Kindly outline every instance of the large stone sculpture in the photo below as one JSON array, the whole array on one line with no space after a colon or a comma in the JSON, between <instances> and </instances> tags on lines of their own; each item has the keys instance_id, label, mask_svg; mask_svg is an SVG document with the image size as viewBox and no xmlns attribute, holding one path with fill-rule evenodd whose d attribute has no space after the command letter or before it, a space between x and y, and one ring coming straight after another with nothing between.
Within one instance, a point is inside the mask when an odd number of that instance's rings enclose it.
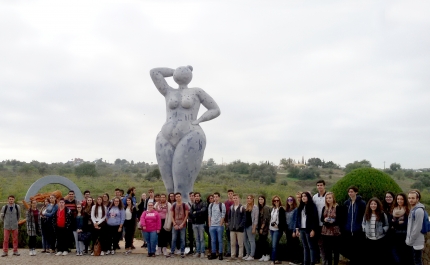
<instances>
[{"instance_id":1,"label":"large stone sculpture","mask_svg":"<svg viewBox=\"0 0 430 265\"><path fill-rule=\"evenodd\" d=\"M199 123L211 120L220 115L220 110L214 99L201 88L189 88L188 85L192 79L192 74L193 68L190 66L183 66L176 69L166 68L155 68L150 71L150 75L155 85L161 94L165 97L166 107L166 121L156 139L156 155L161 175L166 188L168 192L181 192L184 201L188 201L188 193L193 190L194 183L200 170L206 144L206 137ZM166 77L173 77L174 81L180 86L177 89L170 87L165 80ZM198 112L201 104L208 110L197 119Z\"/></svg>"}]
</instances>

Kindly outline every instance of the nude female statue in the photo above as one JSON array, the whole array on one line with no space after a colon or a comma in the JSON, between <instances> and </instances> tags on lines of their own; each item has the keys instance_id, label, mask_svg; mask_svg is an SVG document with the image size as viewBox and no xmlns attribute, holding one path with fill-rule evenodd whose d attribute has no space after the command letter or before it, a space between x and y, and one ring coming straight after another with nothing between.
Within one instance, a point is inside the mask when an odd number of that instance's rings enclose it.
<instances>
[{"instance_id":1,"label":"nude female statue","mask_svg":"<svg viewBox=\"0 0 430 265\"><path fill-rule=\"evenodd\" d=\"M156 155L161 175L168 193L173 192L181 192L184 201L188 201L188 193L193 190L194 183L200 170L206 144L206 137L199 123L211 120L220 115L220 110L214 99L201 88L189 88L188 85L191 81L193 68L190 66L183 66L176 69L166 68L155 68L150 71L150 75L155 85L161 94L165 97L166 107L166 121L156 139ZM179 86L177 90L167 84L165 77L172 77ZM201 104L208 110L201 117L196 119Z\"/></svg>"}]
</instances>

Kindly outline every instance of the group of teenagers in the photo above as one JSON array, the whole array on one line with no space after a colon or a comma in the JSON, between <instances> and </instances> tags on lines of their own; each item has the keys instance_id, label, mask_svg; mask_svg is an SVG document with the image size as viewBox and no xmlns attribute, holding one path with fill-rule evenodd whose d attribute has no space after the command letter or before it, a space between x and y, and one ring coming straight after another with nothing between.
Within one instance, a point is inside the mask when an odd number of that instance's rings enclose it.
<instances>
[{"instance_id":1,"label":"group of teenagers","mask_svg":"<svg viewBox=\"0 0 430 265\"><path fill-rule=\"evenodd\" d=\"M261 194L256 201L253 195L247 195L245 203L233 190L228 190L228 199L223 203L218 191L204 198L199 192L189 192L189 202L183 202L181 193L155 194L153 189L141 195L140 202L136 199L134 187L129 188L125 197L122 190L116 189L114 198L110 200L107 192L93 200L88 190L84 192L84 200L76 202L74 191L70 191L66 197L58 200L52 194L39 210L37 201L32 201L26 215L29 255L36 255L36 236L42 236L43 253L51 253L60 256L68 255L74 244L76 248L76 255L114 255L122 238L125 242L125 256L134 250L133 241L136 228L142 231L143 246L148 248L148 257L163 255L168 258L175 254L185 257L186 234L188 238L189 255L194 257L232 261L249 261L257 259L275 264L281 264L281 256L292 264L312 265L319 263L326 265L338 264L340 254L349 259L351 264L422 264L422 254L425 244L422 228L427 216L424 205L420 203L421 195L418 190L411 190L408 194L387 192L382 200L371 198L367 203L360 197L357 186L350 186L347 190L349 197L343 204L338 204L333 193L326 191L324 179L316 182L317 192L313 197L310 192L299 192L294 196L288 196L284 205L279 195L272 196L271 206ZM4 224L3 257L8 256L9 235L13 237L13 255L18 255L18 225L20 209L13 196L9 196L8 203L1 209L0 216ZM286 236L286 247L282 250L279 243L284 232ZM208 237L208 254L205 250L205 232Z\"/></svg>"}]
</instances>

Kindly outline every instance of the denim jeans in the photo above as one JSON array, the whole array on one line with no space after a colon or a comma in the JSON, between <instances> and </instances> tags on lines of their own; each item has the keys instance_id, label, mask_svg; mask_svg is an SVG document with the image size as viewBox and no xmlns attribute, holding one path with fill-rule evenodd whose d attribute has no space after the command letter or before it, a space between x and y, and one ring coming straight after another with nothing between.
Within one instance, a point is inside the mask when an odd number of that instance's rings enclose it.
<instances>
[{"instance_id":1,"label":"denim jeans","mask_svg":"<svg viewBox=\"0 0 430 265\"><path fill-rule=\"evenodd\" d=\"M216 253L217 246L217 242L218 240L218 245L219 253L223 254L223 242L224 226L212 226L208 228L211 236L211 245L212 249L211 251L212 253Z\"/></svg>"},{"instance_id":2,"label":"denim jeans","mask_svg":"<svg viewBox=\"0 0 430 265\"><path fill-rule=\"evenodd\" d=\"M204 230L204 224L193 224L193 230L196 241L196 251L194 252L204 254L205 250Z\"/></svg>"},{"instance_id":3,"label":"denim jeans","mask_svg":"<svg viewBox=\"0 0 430 265\"><path fill-rule=\"evenodd\" d=\"M154 254L156 252L156 248L158 240L158 235L156 231L151 231L153 232L145 232L145 239L147 243L148 249L148 253Z\"/></svg>"},{"instance_id":4,"label":"denim jeans","mask_svg":"<svg viewBox=\"0 0 430 265\"><path fill-rule=\"evenodd\" d=\"M312 238L310 237L310 233L308 232L304 229L300 229L300 237L303 245L304 255L304 265L307 265L311 263L315 263L315 256L316 246L314 238Z\"/></svg>"},{"instance_id":5,"label":"denim jeans","mask_svg":"<svg viewBox=\"0 0 430 265\"><path fill-rule=\"evenodd\" d=\"M176 230L172 227L172 238L171 249L171 253L174 254L178 236L179 234L180 240L180 247L181 253L182 255L185 251L185 239L186 227Z\"/></svg>"},{"instance_id":6,"label":"denim jeans","mask_svg":"<svg viewBox=\"0 0 430 265\"><path fill-rule=\"evenodd\" d=\"M227 227L225 231L226 231L226 238L227 242L226 251L227 255L229 253L231 253L231 242L230 233L230 229Z\"/></svg>"},{"instance_id":7,"label":"denim jeans","mask_svg":"<svg viewBox=\"0 0 430 265\"><path fill-rule=\"evenodd\" d=\"M413 250L413 254L414 264L416 265L420 265L424 264L422 262L422 254L423 250L419 250L411 249Z\"/></svg>"},{"instance_id":8,"label":"denim jeans","mask_svg":"<svg viewBox=\"0 0 430 265\"><path fill-rule=\"evenodd\" d=\"M250 226L245 228L244 233L244 243L246 251L246 254L252 256L250 257L254 257L255 253L256 246L255 239L255 234L252 234L252 225Z\"/></svg>"},{"instance_id":9,"label":"denim jeans","mask_svg":"<svg viewBox=\"0 0 430 265\"><path fill-rule=\"evenodd\" d=\"M270 232L272 243L271 259L272 261L276 261L277 259L277 251L279 244L280 239L282 235L282 231L276 230L277 231L271 230L270 231Z\"/></svg>"},{"instance_id":10,"label":"denim jeans","mask_svg":"<svg viewBox=\"0 0 430 265\"><path fill-rule=\"evenodd\" d=\"M79 252L77 253L85 251L84 250L84 243L83 241L79 241L78 238L78 233L77 231L73 231L74 239L75 237L76 251Z\"/></svg>"}]
</instances>

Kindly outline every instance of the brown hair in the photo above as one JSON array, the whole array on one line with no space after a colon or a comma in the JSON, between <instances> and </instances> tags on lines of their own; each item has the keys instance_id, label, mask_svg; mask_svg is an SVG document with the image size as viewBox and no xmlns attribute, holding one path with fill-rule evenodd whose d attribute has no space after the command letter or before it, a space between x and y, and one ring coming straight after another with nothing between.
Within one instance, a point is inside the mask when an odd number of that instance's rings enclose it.
<instances>
[{"instance_id":1,"label":"brown hair","mask_svg":"<svg viewBox=\"0 0 430 265\"><path fill-rule=\"evenodd\" d=\"M383 208L381 201L378 198L374 197L368 201L368 202L366 206L365 214L364 218L366 221L370 221L372 214L372 210L370 209L370 205L373 201L374 202L377 204L377 207L375 211L376 219L378 221L384 218L383 215L384 215Z\"/></svg>"},{"instance_id":2,"label":"brown hair","mask_svg":"<svg viewBox=\"0 0 430 265\"><path fill-rule=\"evenodd\" d=\"M391 209L391 213L392 213L394 208L399 207L398 203L397 202L397 197L401 196L402 198L403 196L404 203L403 207L405 207L405 217L407 217L408 216L410 211L410 207L407 196L405 193L400 193L395 196L394 197L394 198Z\"/></svg>"},{"instance_id":3,"label":"brown hair","mask_svg":"<svg viewBox=\"0 0 430 265\"><path fill-rule=\"evenodd\" d=\"M106 214L105 210L105 206L103 204L103 198L102 196L98 196L94 206L95 206L94 216L97 217L98 217L98 207L101 207L102 211L102 216L103 218ZM98 198L101 198L102 202L101 204L98 204Z\"/></svg>"},{"instance_id":4,"label":"brown hair","mask_svg":"<svg viewBox=\"0 0 430 265\"><path fill-rule=\"evenodd\" d=\"M295 197L293 196L289 196L286 201L286 212L289 212L297 208L297 202ZM293 202L291 206L290 205L289 203L288 205L288 199L291 198L293 199Z\"/></svg>"},{"instance_id":5,"label":"brown hair","mask_svg":"<svg viewBox=\"0 0 430 265\"><path fill-rule=\"evenodd\" d=\"M246 198L250 197L252 201L251 203L247 203L246 207L246 211L252 211L252 210L254 206L254 196L250 194L246 196L248 197Z\"/></svg>"}]
</instances>

